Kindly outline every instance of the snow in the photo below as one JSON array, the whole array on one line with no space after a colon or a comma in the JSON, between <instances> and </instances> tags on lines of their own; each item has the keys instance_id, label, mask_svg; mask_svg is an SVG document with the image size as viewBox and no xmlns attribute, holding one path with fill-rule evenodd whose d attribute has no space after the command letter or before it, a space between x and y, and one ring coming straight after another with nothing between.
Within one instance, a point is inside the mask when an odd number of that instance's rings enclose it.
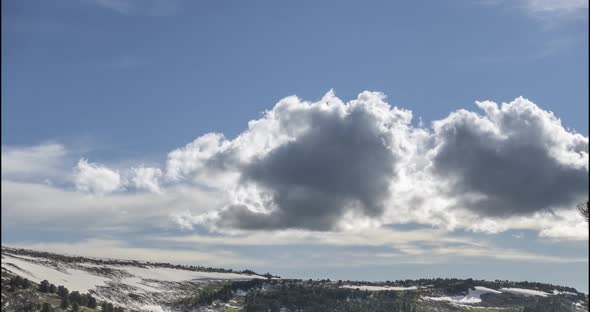
<instances>
[{"instance_id":1,"label":"snow","mask_svg":"<svg viewBox=\"0 0 590 312\"><path fill-rule=\"evenodd\" d=\"M145 292L151 293L156 292L162 292L165 290L158 288L153 287L148 284L148 283L144 282L142 283L143 279L136 277L133 277L129 278L125 278L121 279L121 283L125 284L144 291Z\"/></svg>"},{"instance_id":2,"label":"snow","mask_svg":"<svg viewBox=\"0 0 590 312\"><path fill-rule=\"evenodd\" d=\"M157 305L145 305L141 307L140 306L140 311L149 312L165 312L165 311L161 306Z\"/></svg>"},{"instance_id":3,"label":"snow","mask_svg":"<svg viewBox=\"0 0 590 312\"><path fill-rule=\"evenodd\" d=\"M33 261L39 260L39 258L30 256L22 255L16 255L12 257L18 258L30 260L35 260Z\"/></svg>"},{"instance_id":4,"label":"snow","mask_svg":"<svg viewBox=\"0 0 590 312\"><path fill-rule=\"evenodd\" d=\"M37 263L7 255L6 255L2 262L2 266L11 271L18 271L19 275L27 278L37 283L43 280L47 280L56 285L63 285L70 290L75 290L84 293L99 286L106 286L106 281L109 281L109 279L91 274L85 271L64 267L60 270ZM9 264L11 264L17 267L14 267Z\"/></svg>"},{"instance_id":5,"label":"snow","mask_svg":"<svg viewBox=\"0 0 590 312\"><path fill-rule=\"evenodd\" d=\"M553 291L553 295L558 295L562 294L567 295L577 296L577 294L572 292L564 291L559 291L554 289Z\"/></svg>"},{"instance_id":6,"label":"snow","mask_svg":"<svg viewBox=\"0 0 590 312\"><path fill-rule=\"evenodd\" d=\"M492 293L499 294L503 292L527 296L540 296L545 297L551 294L542 291L529 289L517 288L501 288L500 290L496 290L489 288L481 286L475 286L475 290L470 289L466 296L454 296L432 297L424 297L427 299L435 301L445 301L457 304L475 304L481 302L481 295L487 293ZM567 292L560 292L554 289L553 294L574 294Z\"/></svg>"},{"instance_id":7,"label":"snow","mask_svg":"<svg viewBox=\"0 0 590 312\"><path fill-rule=\"evenodd\" d=\"M202 272L169 268L153 267L146 267L146 268L131 266L109 266L112 268L124 270L133 275L142 279L175 282L180 282L192 280L239 280L262 279L265 277L255 275L250 275L234 273Z\"/></svg>"},{"instance_id":8,"label":"snow","mask_svg":"<svg viewBox=\"0 0 590 312\"><path fill-rule=\"evenodd\" d=\"M481 286L475 286L475 291L473 292L478 291L482 293L480 294L489 293L499 294L503 292L497 290Z\"/></svg>"},{"instance_id":9,"label":"snow","mask_svg":"<svg viewBox=\"0 0 590 312\"><path fill-rule=\"evenodd\" d=\"M411 290L415 290L419 288L415 286L406 287L386 286L382 286L360 285L342 285L343 288L347 288L363 290L370 291L384 291L388 290L398 291Z\"/></svg>"},{"instance_id":10,"label":"snow","mask_svg":"<svg viewBox=\"0 0 590 312\"><path fill-rule=\"evenodd\" d=\"M550 294L542 291L529 289L517 288L502 288L499 290L503 292L517 294L527 296L538 296L545 297L549 295Z\"/></svg>"},{"instance_id":11,"label":"snow","mask_svg":"<svg viewBox=\"0 0 590 312\"><path fill-rule=\"evenodd\" d=\"M464 296L458 295L460 296L455 296L449 297L451 296L435 297L424 297L430 300L437 301L445 301L457 304L476 304L482 302L481 295L488 293L493 293L498 294L502 292L496 290L481 286L475 286L474 289L469 289L468 294Z\"/></svg>"},{"instance_id":12,"label":"snow","mask_svg":"<svg viewBox=\"0 0 590 312\"><path fill-rule=\"evenodd\" d=\"M2 267L14 272L35 282L46 280L56 285L63 285L71 291L75 290L84 293L99 286L107 286L107 282L116 282L130 286L143 293L159 293L167 291L166 287L161 287L160 282L182 282L194 280L238 280L263 279L263 276L232 273L204 272L152 266L140 267L129 265L98 265L87 263L83 263L75 265L53 261L43 258L23 257L3 254ZM108 268L122 271L122 275L111 277L100 276L84 270L84 268Z\"/></svg>"}]
</instances>

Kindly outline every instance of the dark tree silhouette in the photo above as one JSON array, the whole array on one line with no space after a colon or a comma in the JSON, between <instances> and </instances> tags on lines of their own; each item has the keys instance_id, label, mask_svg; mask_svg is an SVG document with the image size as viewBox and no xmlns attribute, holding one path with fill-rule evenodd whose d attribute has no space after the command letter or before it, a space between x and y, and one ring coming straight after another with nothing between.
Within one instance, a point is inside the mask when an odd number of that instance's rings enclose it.
<instances>
[{"instance_id":1,"label":"dark tree silhouette","mask_svg":"<svg viewBox=\"0 0 590 312\"><path fill-rule=\"evenodd\" d=\"M40 282L40 291L44 293L47 293L49 290L49 286L50 286L48 281L46 280L44 280Z\"/></svg>"},{"instance_id":2,"label":"dark tree silhouette","mask_svg":"<svg viewBox=\"0 0 590 312\"><path fill-rule=\"evenodd\" d=\"M588 223L589 219L589 211L588 209L589 201L585 201L587 202L582 202L578 203L577 208L580 213L585 219Z\"/></svg>"},{"instance_id":3,"label":"dark tree silhouette","mask_svg":"<svg viewBox=\"0 0 590 312\"><path fill-rule=\"evenodd\" d=\"M42 307L41 312L49 312L53 311L53 309L51 305L49 303L45 302Z\"/></svg>"}]
</instances>

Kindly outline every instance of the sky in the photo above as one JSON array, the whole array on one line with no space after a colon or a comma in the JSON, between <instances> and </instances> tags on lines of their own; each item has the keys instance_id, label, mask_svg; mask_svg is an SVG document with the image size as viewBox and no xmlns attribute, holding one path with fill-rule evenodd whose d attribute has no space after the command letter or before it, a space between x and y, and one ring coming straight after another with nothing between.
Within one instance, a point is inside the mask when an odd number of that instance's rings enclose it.
<instances>
[{"instance_id":1,"label":"sky","mask_svg":"<svg viewBox=\"0 0 590 312\"><path fill-rule=\"evenodd\" d=\"M254 269L287 277L374 280L438 277L463 277L539 281L570 286L588 292L588 225L575 210L576 203L588 199L588 2L584 0L342 1L257 1L103 0L2 1L2 244L82 255Z\"/></svg>"}]
</instances>

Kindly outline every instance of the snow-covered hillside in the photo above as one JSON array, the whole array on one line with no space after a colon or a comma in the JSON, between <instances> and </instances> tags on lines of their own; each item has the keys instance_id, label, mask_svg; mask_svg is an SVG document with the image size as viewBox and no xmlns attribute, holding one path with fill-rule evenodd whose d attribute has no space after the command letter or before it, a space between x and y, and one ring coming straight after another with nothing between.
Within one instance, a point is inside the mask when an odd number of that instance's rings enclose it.
<instances>
[{"instance_id":1,"label":"snow-covered hillside","mask_svg":"<svg viewBox=\"0 0 590 312\"><path fill-rule=\"evenodd\" d=\"M228 269L111 259L97 259L2 247L2 311L37 311L41 308L26 309L27 304L50 304L54 307L59 307L65 295L42 289L40 282L47 280L55 290L56 286L65 286L71 293L77 291L86 296L90 295L102 304L111 304L129 311L175 312L180 311L222 311L280 311L284 312L321 311L464 311L480 310L507 311L522 311L526 306L532 311L552 311L587 312L588 296L570 287L532 282L490 281L466 279L443 278L383 282L282 279L268 275L259 275L247 270L238 272ZM102 312L104 308L90 308L83 311ZM23 277L37 284L32 285L22 282ZM17 286L16 279L22 280Z\"/></svg>"},{"instance_id":2,"label":"snow-covered hillside","mask_svg":"<svg viewBox=\"0 0 590 312\"><path fill-rule=\"evenodd\" d=\"M266 277L252 274L190 270L181 268L165 267L156 264L133 261L119 261L112 264L103 263L97 264L95 259L76 257L77 261L60 261L61 257L44 257L34 253L25 255L11 248L2 248L2 268L37 283L46 280L55 285L63 285L71 291L78 291L82 293L91 293L101 300L112 302L115 304L145 311L162 311L183 297L190 296L190 292L208 285L225 281L243 281L255 279L266 279Z\"/></svg>"}]
</instances>

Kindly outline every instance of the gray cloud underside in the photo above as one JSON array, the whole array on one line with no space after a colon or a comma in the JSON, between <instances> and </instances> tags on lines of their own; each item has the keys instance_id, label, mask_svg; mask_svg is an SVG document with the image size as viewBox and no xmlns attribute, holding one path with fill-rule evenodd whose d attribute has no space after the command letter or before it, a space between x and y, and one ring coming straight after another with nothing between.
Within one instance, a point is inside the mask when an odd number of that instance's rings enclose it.
<instances>
[{"instance_id":1,"label":"gray cloud underside","mask_svg":"<svg viewBox=\"0 0 590 312\"><path fill-rule=\"evenodd\" d=\"M451 195L460 197L459 205L482 215L503 217L514 215L529 214L545 209L562 205L574 206L576 201L585 196L588 191L588 172L582 168L571 167L561 163L551 155L546 142L523 140L513 136L501 137L492 133L481 131L476 127L467 123L457 123L452 129L441 134L443 143L433 160L434 169L440 176L451 177L448 188ZM477 194L482 195L475 199L462 197L461 194Z\"/></svg>"},{"instance_id":2,"label":"gray cloud underside","mask_svg":"<svg viewBox=\"0 0 590 312\"><path fill-rule=\"evenodd\" d=\"M588 195L588 167L580 164L588 157L588 141L586 137L565 130L554 116L524 99L518 99L493 110L494 104L481 104L486 114L482 116L471 112L459 111L440 121L435 122L434 129L426 139L413 141L416 146L428 146L434 142L423 158L430 162L429 169L423 169L441 190L441 195L456 201L450 209L466 210L479 216L504 217L527 215L562 207L574 206L575 202ZM244 204L231 205L220 213L218 224L223 227L257 229L305 228L315 230L330 230L335 228L345 212L352 211L364 216L380 218L388 198L397 196L389 187L396 184L396 168L400 166L414 166L413 160L400 160L402 151L387 147L387 136L375 126L378 118L362 110L357 110L343 118L328 113L316 111L307 120L307 130L294 141L281 145L267 154L248 163L240 169L242 184L255 183L270 191L271 197L263 205L272 208L270 212L255 212ZM428 200L417 189L413 201L427 204ZM403 138L393 136L393 141ZM576 161L568 160L574 155Z\"/></svg>"},{"instance_id":3,"label":"gray cloud underside","mask_svg":"<svg viewBox=\"0 0 590 312\"><path fill-rule=\"evenodd\" d=\"M360 110L343 117L331 114L313 116L309 130L295 141L287 143L273 150L269 154L246 165L242 172L243 183L257 183L272 191L272 200L268 204L276 208L269 214L252 212L244 205L234 205L223 212L220 221L222 225L251 229L295 228L300 227L317 230L331 230L346 210L356 210L367 216L376 217L381 215L384 208L382 202L388 195L389 184L395 176L396 157L384 143L386 140L375 126L375 122L371 116Z\"/></svg>"}]
</instances>

